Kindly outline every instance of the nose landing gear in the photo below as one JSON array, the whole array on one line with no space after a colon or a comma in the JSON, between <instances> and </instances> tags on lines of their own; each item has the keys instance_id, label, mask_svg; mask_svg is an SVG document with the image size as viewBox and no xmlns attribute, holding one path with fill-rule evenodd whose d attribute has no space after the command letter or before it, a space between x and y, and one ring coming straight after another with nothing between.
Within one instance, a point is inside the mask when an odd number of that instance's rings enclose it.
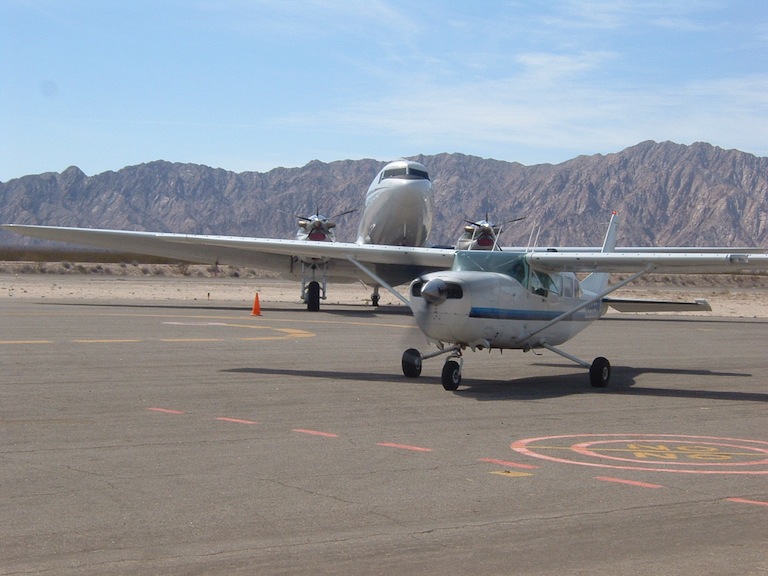
<instances>
[{"instance_id":1,"label":"nose landing gear","mask_svg":"<svg viewBox=\"0 0 768 576\"><path fill-rule=\"evenodd\" d=\"M430 354L423 355L417 350L412 348L405 351L402 357L402 366L403 374L407 377L413 378L417 377L421 374L422 364L423 360L428 359L445 354L450 354L445 363L442 372L442 384L445 389L451 391L457 390L461 382L461 372L463 361L460 345L455 345Z\"/></svg>"}]
</instances>

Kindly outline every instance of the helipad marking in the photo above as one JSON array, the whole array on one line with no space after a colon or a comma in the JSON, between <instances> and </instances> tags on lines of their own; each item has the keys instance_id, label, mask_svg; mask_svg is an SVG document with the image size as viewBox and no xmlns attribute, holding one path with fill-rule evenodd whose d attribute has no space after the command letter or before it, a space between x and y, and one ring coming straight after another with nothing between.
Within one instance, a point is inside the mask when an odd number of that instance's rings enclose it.
<instances>
[{"instance_id":1,"label":"helipad marking","mask_svg":"<svg viewBox=\"0 0 768 576\"><path fill-rule=\"evenodd\" d=\"M518 440L510 445L514 451L532 457L556 462L612 469L702 474L768 475L768 442L754 440L686 435L642 434L581 434L543 437ZM589 442L580 442L570 445L556 445L551 441L581 439L592 438ZM552 450L563 451L574 457L555 456L544 453ZM627 463L619 465L599 461L606 460ZM633 457L619 457L620 452ZM651 467L652 463L665 467ZM597 461L584 461L586 457ZM758 466L762 469L745 469ZM535 445L538 441L546 445ZM606 443L612 447L605 448Z\"/></svg>"},{"instance_id":2,"label":"helipad marking","mask_svg":"<svg viewBox=\"0 0 768 576\"><path fill-rule=\"evenodd\" d=\"M737 466L763 464L768 464L768 458L758 461L736 462L730 461L736 456L754 456L754 452L728 452L720 451L718 447L732 448L736 450L743 450L743 447L727 443L704 441L678 440L665 439L663 444L639 443L627 443L625 448L618 449L617 452L629 452L636 458L623 458L602 453L611 449L590 449L593 445L600 444L625 443L625 440L610 440L581 443L571 446L571 450L582 455L627 462L646 462L656 460L663 460L665 464L676 465L705 466ZM768 449L750 448L756 452L763 453L768 457ZM679 446L671 446L671 444L682 444Z\"/></svg>"}]
</instances>

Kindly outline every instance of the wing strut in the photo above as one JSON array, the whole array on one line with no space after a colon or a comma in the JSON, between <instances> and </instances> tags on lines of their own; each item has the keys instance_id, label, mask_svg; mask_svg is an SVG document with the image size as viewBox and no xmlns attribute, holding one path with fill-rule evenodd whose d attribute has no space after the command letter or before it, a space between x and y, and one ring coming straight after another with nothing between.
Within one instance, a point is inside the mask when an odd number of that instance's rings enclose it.
<instances>
[{"instance_id":1,"label":"wing strut","mask_svg":"<svg viewBox=\"0 0 768 576\"><path fill-rule=\"evenodd\" d=\"M529 340L536 335L547 329L551 326L567 318L597 301L601 301L604 297L618 289L630 283L649 272L653 269L653 266L649 265L644 269L613 285L604 290L597 295L583 302L579 305L567 311L533 331L519 341L524 342Z\"/></svg>"},{"instance_id":2,"label":"wing strut","mask_svg":"<svg viewBox=\"0 0 768 576\"><path fill-rule=\"evenodd\" d=\"M390 292L407 306L410 307L410 302L394 288L383 280L374 272L352 257L350 256L346 258L353 264L370 277L377 283L388 290Z\"/></svg>"}]
</instances>

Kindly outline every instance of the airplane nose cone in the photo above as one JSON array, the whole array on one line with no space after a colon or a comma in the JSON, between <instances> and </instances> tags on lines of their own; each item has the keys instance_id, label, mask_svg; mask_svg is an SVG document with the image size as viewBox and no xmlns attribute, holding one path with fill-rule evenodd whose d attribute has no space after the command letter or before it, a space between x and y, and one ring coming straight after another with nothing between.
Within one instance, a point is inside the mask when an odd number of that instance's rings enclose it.
<instances>
[{"instance_id":1,"label":"airplane nose cone","mask_svg":"<svg viewBox=\"0 0 768 576\"><path fill-rule=\"evenodd\" d=\"M445 301L447 297L447 285L442 279L431 279L421 288L421 295L424 299L427 302L434 305L438 305Z\"/></svg>"}]
</instances>

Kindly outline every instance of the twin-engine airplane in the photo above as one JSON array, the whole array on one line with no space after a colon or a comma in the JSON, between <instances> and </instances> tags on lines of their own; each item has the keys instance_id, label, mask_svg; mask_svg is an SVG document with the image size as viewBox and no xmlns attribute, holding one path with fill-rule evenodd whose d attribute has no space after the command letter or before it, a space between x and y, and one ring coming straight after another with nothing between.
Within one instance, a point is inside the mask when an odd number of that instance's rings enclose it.
<instances>
[{"instance_id":1,"label":"twin-engine airplane","mask_svg":"<svg viewBox=\"0 0 768 576\"><path fill-rule=\"evenodd\" d=\"M388 163L374 178L366 194L356 242L352 243L335 242L329 220L319 215L300 219L296 240L287 240L209 235L196 235L45 226L3 225L6 230L31 237L123 251L128 251L198 263L249 266L277 272L287 278L302 281L301 297L309 310L319 310L320 300L326 299L326 282L348 282L361 281L373 287L371 299L374 306L379 302L379 287L389 287L409 282L420 274L451 267L454 249L425 248L433 221L434 203L432 183L425 167L417 162L402 159Z\"/></svg>"},{"instance_id":2,"label":"twin-engine airplane","mask_svg":"<svg viewBox=\"0 0 768 576\"><path fill-rule=\"evenodd\" d=\"M457 252L451 270L425 274L410 284L410 306L420 329L437 348L436 352L422 355L417 349L407 349L402 356L402 371L408 377L419 377L424 360L444 354L448 355L442 371L442 385L447 390L456 390L460 384L464 350L502 349L547 349L588 369L592 386L603 387L609 383L611 367L607 358L599 357L589 363L558 348L603 315L609 306L622 311L711 310L706 302L682 303L610 299L609 294L650 272L675 273L731 273L768 268L768 254L697 252L615 252L617 223L615 213L612 218L601 250L577 252L526 252L475 250ZM630 273L626 279L609 286L609 273ZM592 272L580 282L576 272Z\"/></svg>"}]
</instances>

